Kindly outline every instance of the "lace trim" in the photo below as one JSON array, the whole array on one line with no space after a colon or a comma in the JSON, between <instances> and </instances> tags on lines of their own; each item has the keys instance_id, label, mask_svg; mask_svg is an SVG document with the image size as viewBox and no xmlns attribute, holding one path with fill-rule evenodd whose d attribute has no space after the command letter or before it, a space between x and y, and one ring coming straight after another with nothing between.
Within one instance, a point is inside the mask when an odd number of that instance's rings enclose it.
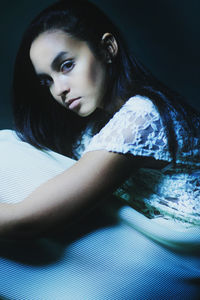
<instances>
[{"instance_id":1,"label":"lace trim","mask_svg":"<svg viewBox=\"0 0 200 300\"><path fill-rule=\"evenodd\" d=\"M133 175L119 188L115 191L115 195L127 201L135 209L149 218L156 218L161 217L167 219L175 219L188 225L200 225L200 170L191 173L189 169L184 171L180 168L166 170L164 175L162 171L146 169L142 169L135 171Z\"/></svg>"},{"instance_id":2,"label":"lace trim","mask_svg":"<svg viewBox=\"0 0 200 300\"><path fill-rule=\"evenodd\" d=\"M175 169L170 163L170 168L160 171L146 169L142 169L135 171L131 178L114 193L126 201L137 210L150 218L154 218L161 217L167 219L173 219L182 222L187 226L194 225L200 225L200 140L189 135L184 124L184 120L180 120L178 115L173 114L172 117L178 143L177 165ZM129 99L100 132L92 138L85 152L104 149L108 151L143 156L150 156L161 160L172 161L168 148L168 143L164 128L159 114L156 108L150 100L144 97L137 96Z\"/></svg>"},{"instance_id":3,"label":"lace trim","mask_svg":"<svg viewBox=\"0 0 200 300\"><path fill-rule=\"evenodd\" d=\"M146 98L137 96L129 99L100 132L93 137L89 145L84 153L91 151L104 149L109 151L121 153L129 153L133 155L148 156L154 157L156 159L160 160L173 161L168 150L168 143L160 115L151 101Z\"/></svg>"}]
</instances>

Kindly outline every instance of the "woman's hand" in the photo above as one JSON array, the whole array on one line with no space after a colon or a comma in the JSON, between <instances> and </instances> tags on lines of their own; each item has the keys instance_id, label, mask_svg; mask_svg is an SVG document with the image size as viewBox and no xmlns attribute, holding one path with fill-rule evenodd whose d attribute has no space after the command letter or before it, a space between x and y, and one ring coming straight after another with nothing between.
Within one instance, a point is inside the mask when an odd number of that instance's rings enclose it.
<instances>
[{"instance_id":1,"label":"woman's hand","mask_svg":"<svg viewBox=\"0 0 200 300\"><path fill-rule=\"evenodd\" d=\"M7 238L19 238L38 237L48 232L61 223L72 221L76 214L84 209L89 208L99 201L123 182L130 174L132 169L138 166L138 159L128 159L125 155L109 152L105 150L87 152L80 160L67 170L43 184L33 192L23 201L16 204L0 204L0 237Z\"/></svg>"}]
</instances>

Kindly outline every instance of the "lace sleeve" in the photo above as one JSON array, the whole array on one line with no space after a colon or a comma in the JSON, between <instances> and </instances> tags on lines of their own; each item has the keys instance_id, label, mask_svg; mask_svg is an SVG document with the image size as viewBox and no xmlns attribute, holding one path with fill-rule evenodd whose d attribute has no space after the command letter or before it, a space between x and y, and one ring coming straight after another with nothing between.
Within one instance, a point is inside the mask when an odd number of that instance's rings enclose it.
<instances>
[{"instance_id":1,"label":"lace sleeve","mask_svg":"<svg viewBox=\"0 0 200 300\"><path fill-rule=\"evenodd\" d=\"M103 149L108 151L127 154L131 154L135 156L149 156L159 160L171 161L172 159L168 150L168 144L166 134L159 114L155 106L148 98L140 96L136 96L129 99L122 107L101 130L101 131L92 138L90 143L83 154L90 151L99 150Z\"/></svg>"}]
</instances>

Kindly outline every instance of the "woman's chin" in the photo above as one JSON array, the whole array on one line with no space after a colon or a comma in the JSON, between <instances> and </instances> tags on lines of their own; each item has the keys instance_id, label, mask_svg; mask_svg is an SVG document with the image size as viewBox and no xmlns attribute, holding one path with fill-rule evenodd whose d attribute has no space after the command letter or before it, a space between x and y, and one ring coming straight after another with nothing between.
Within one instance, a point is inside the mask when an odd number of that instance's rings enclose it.
<instances>
[{"instance_id":1,"label":"woman's chin","mask_svg":"<svg viewBox=\"0 0 200 300\"><path fill-rule=\"evenodd\" d=\"M96 109L96 107L92 108L80 108L80 110L76 112L80 117L87 117L93 113Z\"/></svg>"}]
</instances>

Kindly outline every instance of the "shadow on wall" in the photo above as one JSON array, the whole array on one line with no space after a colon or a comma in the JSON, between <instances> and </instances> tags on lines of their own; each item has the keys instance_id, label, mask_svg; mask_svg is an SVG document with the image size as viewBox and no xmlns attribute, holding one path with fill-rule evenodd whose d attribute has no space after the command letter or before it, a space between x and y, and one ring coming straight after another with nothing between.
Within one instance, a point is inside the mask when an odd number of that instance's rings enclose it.
<instances>
[{"instance_id":1,"label":"shadow on wall","mask_svg":"<svg viewBox=\"0 0 200 300\"><path fill-rule=\"evenodd\" d=\"M164 2L157 0L142 0L138 1L128 0L109 1L105 0L91 0L104 10L115 22L121 28L131 49L138 58L162 81L186 97L191 104L199 109L198 97L200 90L199 78L200 60L199 56L200 48L199 34L200 28L200 20L198 14L200 6L199 2L195 0L187 1L169 0ZM12 0L4 3L0 13L2 24L0 28L1 36L3 40L3 45L0 50L1 78L0 115L0 129L7 128L12 128L13 123L10 100L11 98L11 87L13 67L16 52L23 32L30 20L43 8L54 2L53 0L33 1L35 0L25 1L26 0L16 1Z\"/></svg>"}]
</instances>

